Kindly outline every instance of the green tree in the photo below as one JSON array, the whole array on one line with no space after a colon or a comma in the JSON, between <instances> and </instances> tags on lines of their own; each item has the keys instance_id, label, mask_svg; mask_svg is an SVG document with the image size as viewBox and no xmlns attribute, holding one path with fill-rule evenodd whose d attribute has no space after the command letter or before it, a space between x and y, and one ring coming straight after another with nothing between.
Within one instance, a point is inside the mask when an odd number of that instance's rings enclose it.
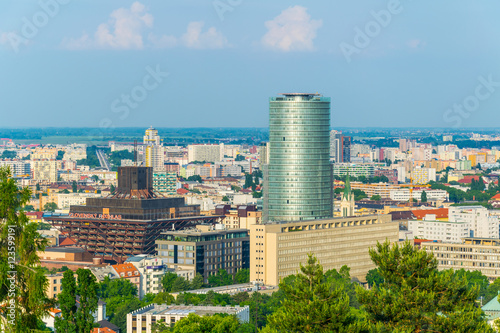
<instances>
[{"instance_id":1,"label":"green tree","mask_svg":"<svg viewBox=\"0 0 500 333\"><path fill-rule=\"evenodd\" d=\"M183 277L179 276L177 276L172 285L171 292L177 292L186 291L190 289L190 285L188 281Z\"/></svg>"},{"instance_id":2,"label":"green tree","mask_svg":"<svg viewBox=\"0 0 500 333\"><path fill-rule=\"evenodd\" d=\"M167 305L175 303L175 298L170 294L165 292L161 292L157 294L156 294L152 302L152 303L159 304L167 304Z\"/></svg>"},{"instance_id":3,"label":"green tree","mask_svg":"<svg viewBox=\"0 0 500 333\"><path fill-rule=\"evenodd\" d=\"M372 269L367 273L366 278L369 287L378 286L384 281L383 277L380 274L378 269L376 268L374 269Z\"/></svg>"},{"instance_id":4,"label":"green tree","mask_svg":"<svg viewBox=\"0 0 500 333\"><path fill-rule=\"evenodd\" d=\"M105 277L103 281L98 284L98 296L104 299L108 299L119 296L122 297L133 297L137 296L138 291L136 286L127 279L115 279L111 280L109 277Z\"/></svg>"},{"instance_id":5,"label":"green tree","mask_svg":"<svg viewBox=\"0 0 500 333\"><path fill-rule=\"evenodd\" d=\"M87 269L77 269L77 289L79 297L79 304L80 304L76 313L77 331L79 333L89 333L92 329L94 325L94 320L93 313L97 310L98 296L97 297L98 289L98 285L95 276Z\"/></svg>"},{"instance_id":6,"label":"green tree","mask_svg":"<svg viewBox=\"0 0 500 333\"><path fill-rule=\"evenodd\" d=\"M25 211L35 211L35 209L33 205L25 205L24 208Z\"/></svg>"},{"instance_id":7,"label":"green tree","mask_svg":"<svg viewBox=\"0 0 500 333\"><path fill-rule=\"evenodd\" d=\"M4 150L1 155L0 158L5 159L12 159L16 158L17 154L17 152L16 151Z\"/></svg>"},{"instance_id":8,"label":"green tree","mask_svg":"<svg viewBox=\"0 0 500 333\"><path fill-rule=\"evenodd\" d=\"M253 178L251 174L245 173L245 182L243 188L252 188L252 186L254 186Z\"/></svg>"},{"instance_id":9,"label":"green tree","mask_svg":"<svg viewBox=\"0 0 500 333\"><path fill-rule=\"evenodd\" d=\"M381 200L381 196L379 195L373 195L370 199L370 200L379 201Z\"/></svg>"},{"instance_id":10,"label":"green tree","mask_svg":"<svg viewBox=\"0 0 500 333\"><path fill-rule=\"evenodd\" d=\"M174 283L174 282L177 278L178 277L177 274L170 272L166 272L162 279L163 290L168 293L169 293L172 291L172 287Z\"/></svg>"},{"instance_id":11,"label":"green tree","mask_svg":"<svg viewBox=\"0 0 500 333\"><path fill-rule=\"evenodd\" d=\"M193 279L190 284L190 288L191 290L195 290L203 288L204 283L204 279L202 275L200 273L196 273L195 277Z\"/></svg>"},{"instance_id":12,"label":"green tree","mask_svg":"<svg viewBox=\"0 0 500 333\"><path fill-rule=\"evenodd\" d=\"M45 204L43 210L46 211L53 212L58 209L58 208L57 204L53 202L50 202Z\"/></svg>"},{"instance_id":13,"label":"green tree","mask_svg":"<svg viewBox=\"0 0 500 333\"><path fill-rule=\"evenodd\" d=\"M76 181L73 181L72 184L72 192L75 193L77 192L77 185Z\"/></svg>"},{"instance_id":14,"label":"green tree","mask_svg":"<svg viewBox=\"0 0 500 333\"><path fill-rule=\"evenodd\" d=\"M208 278L208 283L211 287L224 286L233 284L233 280L232 276L228 274L226 270L222 269L219 269L218 273L214 275L210 275Z\"/></svg>"},{"instance_id":15,"label":"green tree","mask_svg":"<svg viewBox=\"0 0 500 333\"><path fill-rule=\"evenodd\" d=\"M300 265L300 272L296 275L294 280L291 284L280 282L279 288L284 292L285 297L277 311L268 317L268 324L263 332L359 332L359 327L349 307L349 298L341 288L333 288L327 283L324 280L323 268L318 262L317 258L310 254L306 265Z\"/></svg>"},{"instance_id":16,"label":"green tree","mask_svg":"<svg viewBox=\"0 0 500 333\"><path fill-rule=\"evenodd\" d=\"M484 319L481 309L477 307L475 301L478 295L478 287L468 288L466 279L457 277L450 271L439 273L437 269L437 261L432 253L416 248L408 241L401 245L395 244L391 246L388 240L382 244L378 243L376 249L370 249L370 255L372 260L378 267L384 282L370 290L358 287L358 299L364 306L367 319L373 330L379 332L494 332Z\"/></svg>"},{"instance_id":17,"label":"green tree","mask_svg":"<svg viewBox=\"0 0 500 333\"><path fill-rule=\"evenodd\" d=\"M187 316L176 323L170 332L175 333L237 333L252 332L247 330L250 324L241 324L238 319L234 316L220 314L216 314L211 316L200 316L192 313ZM169 332L168 330L156 331L159 332Z\"/></svg>"},{"instance_id":18,"label":"green tree","mask_svg":"<svg viewBox=\"0 0 500 333\"><path fill-rule=\"evenodd\" d=\"M41 191L41 188L39 183L37 183L35 189L36 187L36 191L38 192Z\"/></svg>"},{"instance_id":19,"label":"green tree","mask_svg":"<svg viewBox=\"0 0 500 333\"><path fill-rule=\"evenodd\" d=\"M487 303L493 299L493 298L498 296L500 293L500 278L497 278L493 283L489 284L486 290L483 300L483 305Z\"/></svg>"},{"instance_id":20,"label":"green tree","mask_svg":"<svg viewBox=\"0 0 500 333\"><path fill-rule=\"evenodd\" d=\"M222 201L225 202L229 202L230 200L227 196L223 196Z\"/></svg>"},{"instance_id":21,"label":"green tree","mask_svg":"<svg viewBox=\"0 0 500 333\"><path fill-rule=\"evenodd\" d=\"M114 194L116 189L114 185L112 183L110 186L110 191L113 195Z\"/></svg>"},{"instance_id":22,"label":"green tree","mask_svg":"<svg viewBox=\"0 0 500 333\"><path fill-rule=\"evenodd\" d=\"M58 297L59 308L61 311L61 317L55 317L55 330L59 333L77 333L76 318L76 314L77 310L76 301L77 289L73 271L68 270L63 274L62 285L61 284L62 290Z\"/></svg>"},{"instance_id":23,"label":"green tree","mask_svg":"<svg viewBox=\"0 0 500 333\"><path fill-rule=\"evenodd\" d=\"M204 182L203 181L200 175L194 175L187 178L188 181L196 181L200 183Z\"/></svg>"},{"instance_id":24,"label":"green tree","mask_svg":"<svg viewBox=\"0 0 500 333\"><path fill-rule=\"evenodd\" d=\"M92 175L93 176L91 178L96 182L100 181L99 180L99 176L97 175Z\"/></svg>"},{"instance_id":25,"label":"green tree","mask_svg":"<svg viewBox=\"0 0 500 333\"><path fill-rule=\"evenodd\" d=\"M241 284L244 283L248 283L250 280L250 273L249 269L239 269L241 270L237 271L234 277L234 282L237 283Z\"/></svg>"},{"instance_id":26,"label":"green tree","mask_svg":"<svg viewBox=\"0 0 500 333\"><path fill-rule=\"evenodd\" d=\"M427 195L426 191L422 191L421 198L421 202L425 203L426 201L427 203Z\"/></svg>"},{"instance_id":27,"label":"green tree","mask_svg":"<svg viewBox=\"0 0 500 333\"><path fill-rule=\"evenodd\" d=\"M243 161L245 160L245 156L238 154L235 159L235 161Z\"/></svg>"},{"instance_id":28,"label":"green tree","mask_svg":"<svg viewBox=\"0 0 500 333\"><path fill-rule=\"evenodd\" d=\"M45 250L48 242L37 232L37 224L29 221L22 208L30 200L31 192L29 188L18 188L15 180L11 178L10 168L0 167L0 289L0 304L13 308L15 319L7 311L0 311L0 322L4 325L3 329L7 332L26 332L37 329L41 318L48 314L48 309L53 306L53 302L46 296L45 292L48 287L48 281L40 264L40 259L37 253Z\"/></svg>"}]
</instances>

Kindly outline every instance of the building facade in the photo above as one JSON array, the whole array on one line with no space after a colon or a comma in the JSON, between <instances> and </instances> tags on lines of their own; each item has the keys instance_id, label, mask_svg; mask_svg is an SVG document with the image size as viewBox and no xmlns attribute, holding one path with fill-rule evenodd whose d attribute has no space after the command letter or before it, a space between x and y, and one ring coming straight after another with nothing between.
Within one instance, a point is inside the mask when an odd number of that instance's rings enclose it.
<instances>
[{"instance_id":1,"label":"building facade","mask_svg":"<svg viewBox=\"0 0 500 333\"><path fill-rule=\"evenodd\" d=\"M172 195L176 195L177 185L177 172L153 172L153 189L158 192L165 194Z\"/></svg>"},{"instance_id":2,"label":"building facade","mask_svg":"<svg viewBox=\"0 0 500 333\"><path fill-rule=\"evenodd\" d=\"M165 263L170 267L178 267L186 269L193 269L204 277L206 283L210 275L216 275L220 269L225 269L227 273L234 276L239 269L249 268L249 237L248 230L244 229L218 230L213 230L212 226L198 225L196 229L177 231L169 231L162 233L156 241L158 256L164 258Z\"/></svg>"},{"instance_id":3,"label":"building facade","mask_svg":"<svg viewBox=\"0 0 500 333\"><path fill-rule=\"evenodd\" d=\"M188 145L188 162L192 162L196 161L203 162L217 162L221 161L224 157L224 144L222 143L220 144L202 144Z\"/></svg>"},{"instance_id":4,"label":"building facade","mask_svg":"<svg viewBox=\"0 0 500 333\"><path fill-rule=\"evenodd\" d=\"M456 244L450 244L430 242L424 242L420 246L428 252L433 253L438 261L438 270L452 269L456 270L463 269L470 271L479 271L488 278L491 282L500 277L500 239L469 238L464 238L462 243Z\"/></svg>"},{"instance_id":5,"label":"building facade","mask_svg":"<svg viewBox=\"0 0 500 333\"><path fill-rule=\"evenodd\" d=\"M498 216L491 215L487 208L480 206L458 206L449 208L449 221L464 222L468 223L471 231L471 237L484 238L490 238L499 239L499 220Z\"/></svg>"},{"instance_id":6,"label":"building facade","mask_svg":"<svg viewBox=\"0 0 500 333\"><path fill-rule=\"evenodd\" d=\"M127 333L153 333L153 325L156 323L162 322L168 326L171 326L183 318L187 317L191 312L200 316L219 314L235 315L239 320L240 322L245 323L249 322L250 311L248 306L241 307L237 306L232 307L228 306L205 306L183 305L164 305L152 304L127 314Z\"/></svg>"},{"instance_id":7,"label":"building facade","mask_svg":"<svg viewBox=\"0 0 500 333\"><path fill-rule=\"evenodd\" d=\"M365 283L367 272L375 267L370 257L368 250L376 246L377 242L388 240L396 243L399 239L399 221L392 221L391 215L369 215L358 217L334 218L318 220L280 223L270 223L250 226L250 281L271 285L278 285L280 280L291 274L295 274L302 264L306 263L308 253L314 253L325 270L334 269L339 269L344 265L350 266L350 275Z\"/></svg>"},{"instance_id":8,"label":"building facade","mask_svg":"<svg viewBox=\"0 0 500 333\"><path fill-rule=\"evenodd\" d=\"M355 177L364 176L368 178L374 176L375 172L375 166L372 164L365 164L343 163L335 163L333 166L333 175L338 176L344 176L348 174Z\"/></svg>"},{"instance_id":9,"label":"building facade","mask_svg":"<svg viewBox=\"0 0 500 333\"><path fill-rule=\"evenodd\" d=\"M283 96L270 98L270 128L269 159L268 164L264 166L264 221L287 221L306 220L333 217L332 169L329 161L330 153L330 98L323 97L317 94L299 94L283 94Z\"/></svg>"}]
</instances>

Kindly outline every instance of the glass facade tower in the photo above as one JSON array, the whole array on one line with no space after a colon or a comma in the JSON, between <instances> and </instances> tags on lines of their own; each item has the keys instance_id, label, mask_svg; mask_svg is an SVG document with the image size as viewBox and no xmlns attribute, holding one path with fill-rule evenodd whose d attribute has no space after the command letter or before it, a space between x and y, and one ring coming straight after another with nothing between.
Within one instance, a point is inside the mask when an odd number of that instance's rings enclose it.
<instances>
[{"instance_id":1,"label":"glass facade tower","mask_svg":"<svg viewBox=\"0 0 500 333\"><path fill-rule=\"evenodd\" d=\"M292 93L270 98L270 128L269 159L264 166L264 211L263 218L264 222L308 220L312 219L329 218L333 216L333 185L332 166L329 160L330 138L330 99L317 94Z\"/></svg>"}]
</instances>

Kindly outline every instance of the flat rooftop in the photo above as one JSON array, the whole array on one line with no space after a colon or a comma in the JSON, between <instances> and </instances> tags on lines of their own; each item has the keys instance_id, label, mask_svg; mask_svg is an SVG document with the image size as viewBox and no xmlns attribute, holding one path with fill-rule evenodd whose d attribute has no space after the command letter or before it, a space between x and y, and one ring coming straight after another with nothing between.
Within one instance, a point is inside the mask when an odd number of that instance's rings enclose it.
<instances>
[{"instance_id":1,"label":"flat rooftop","mask_svg":"<svg viewBox=\"0 0 500 333\"><path fill-rule=\"evenodd\" d=\"M249 307L247 306L243 307L237 306L204 306L182 305L163 305L153 304L132 312L132 316L137 315L184 315L186 316L190 313L194 313L201 316L208 315L212 315L222 313L231 314L235 314Z\"/></svg>"}]
</instances>

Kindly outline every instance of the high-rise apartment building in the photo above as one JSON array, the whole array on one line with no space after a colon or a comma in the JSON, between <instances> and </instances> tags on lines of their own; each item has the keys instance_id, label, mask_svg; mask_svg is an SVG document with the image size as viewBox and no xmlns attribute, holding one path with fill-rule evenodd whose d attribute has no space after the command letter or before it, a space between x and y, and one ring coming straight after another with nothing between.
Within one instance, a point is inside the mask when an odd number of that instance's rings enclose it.
<instances>
[{"instance_id":1,"label":"high-rise apartment building","mask_svg":"<svg viewBox=\"0 0 500 333\"><path fill-rule=\"evenodd\" d=\"M329 160L330 156L330 99L317 94L291 93L276 97L270 98L270 128L269 159L268 164L264 166L264 222L281 221L294 221L333 217L332 167Z\"/></svg>"},{"instance_id":2,"label":"high-rise apartment building","mask_svg":"<svg viewBox=\"0 0 500 333\"><path fill-rule=\"evenodd\" d=\"M333 162L338 163L343 163L351 161L351 137L346 136L342 135L341 131L332 130L330 133L330 157Z\"/></svg>"},{"instance_id":3,"label":"high-rise apartment building","mask_svg":"<svg viewBox=\"0 0 500 333\"><path fill-rule=\"evenodd\" d=\"M146 145L161 145L161 140L159 135L158 134L158 130L157 130L152 127L151 127L145 131L145 135L143 138L143 143Z\"/></svg>"},{"instance_id":4,"label":"high-rise apartment building","mask_svg":"<svg viewBox=\"0 0 500 333\"><path fill-rule=\"evenodd\" d=\"M164 171L165 169L164 165L165 159L165 150L161 142L160 136L158 135L158 131L152 127L146 130L145 135L143 138L143 142L145 146L145 150L144 157L146 167L152 167L154 171Z\"/></svg>"}]
</instances>

